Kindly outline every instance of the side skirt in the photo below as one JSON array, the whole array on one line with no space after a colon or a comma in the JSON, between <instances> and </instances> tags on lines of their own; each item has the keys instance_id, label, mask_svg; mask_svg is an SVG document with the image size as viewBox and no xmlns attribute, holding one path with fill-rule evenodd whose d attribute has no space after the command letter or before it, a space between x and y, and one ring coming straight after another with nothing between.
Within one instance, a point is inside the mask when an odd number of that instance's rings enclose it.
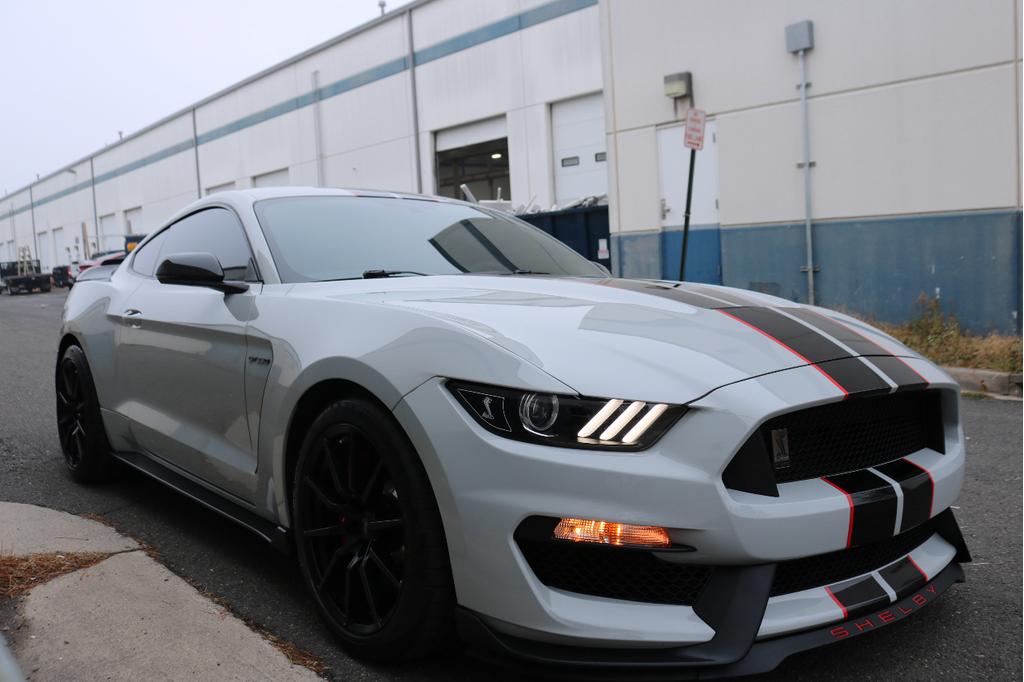
<instances>
[{"instance_id":1,"label":"side skirt","mask_svg":"<svg viewBox=\"0 0 1024 682\"><path fill-rule=\"evenodd\" d=\"M259 536L285 555L291 555L292 549L289 534L286 529L263 518L172 470L151 458L137 452L123 451L114 451L111 455L128 466L158 481L236 523Z\"/></svg>"}]
</instances>

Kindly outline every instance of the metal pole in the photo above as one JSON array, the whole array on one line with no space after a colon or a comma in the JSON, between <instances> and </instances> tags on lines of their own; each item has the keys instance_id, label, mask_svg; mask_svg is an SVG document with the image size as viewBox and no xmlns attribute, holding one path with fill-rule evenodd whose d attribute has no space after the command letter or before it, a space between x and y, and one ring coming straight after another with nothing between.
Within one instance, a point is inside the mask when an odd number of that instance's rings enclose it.
<instances>
[{"instance_id":1,"label":"metal pole","mask_svg":"<svg viewBox=\"0 0 1024 682\"><path fill-rule=\"evenodd\" d=\"M806 68L806 49L799 50L801 115L803 133L803 157L805 208L805 226L806 264L804 268L807 276L808 302L811 306L815 304L815 293L814 272L811 195L811 169L809 123L808 114Z\"/></svg>"},{"instance_id":2,"label":"metal pole","mask_svg":"<svg viewBox=\"0 0 1024 682\"><path fill-rule=\"evenodd\" d=\"M34 205L33 188L31 184L29 187L30 203L31 225L35 258L38 259L39 255L34 212Z\"/></svg>"},{"instance_id":3,"label":"metal pole","mask_svg":"<svg viewBox=\"0 0 1024 682\"><path fill-rule=\"evenodd\" d=\"M691 206L696 150L691 148L690 155L687 189L687 195L685 204L683 237L679 279L679 281L685 281L685 270L688 245L688 239L690 223Z\"/></svg>"},{"instance_id":4,"label":"metal pole","mask_svg":"<svg viewBox=\"0 0 1024 682\"><path fill-rule=\"evenodd\" d=\"M90 157L90 171L91 189L93 209L94 225L97 237L97 249L100 249L99 240L99 236L100 232L99 228L97 206L95 184L94 157ZM83 223L84 242L83 247L83 254L84 258L89 258L90 253L87 228L84 227L86 223Z\"/></svg>"},{"instance_id":5,"label":"metal pole","mask_svg":"<svg viewBox=\"0 0 1024 682\"><path fill-rule=\"evenodd\" d=\"M14 205L12 201L10 205L9 215L10 225L10 231L11 241L13 245L13 251L10 255L11 259L16 259L17 248L17 239L16 228L14 220Z\"/></svg>"},{"instance_id":6,"label":"metal pole","mask_svg":"<svg viewBox=\"0 0 1024 682\"><path fill-rule=\"evenodd\" d=\"M415 56L413 38L413 26L412 9L406 11L407 25L407 60L410 73L410 90L413 137L415 173L414 171L416 193L422 193L421 153L420 148L417 93L415 69Z\"/></svg>"},{"instance_id":7,"label":"metal pole","mask_svg":"<svg viewBox=\"0 0 1024 682\"><path fill-rule=\"evenodd\" d=\"M315 183L318 187L323 186L322 140L321 125L321 113L319 79L319 70L313 70L310 75L313 94L313 109L314 157Z\"/></svg>"},{"instance_id":8,"label":"metal pole","mask_svg":"<svg viewBox=\"0 0 1024 682\"><path fill-rule=\"evenodd\" d=\"M202 197L202 192L199 155L199 145L197 131L196 111L194 106L191 111L193 138L194 157L196 181L197 199Z\"/></svg>"}]
</instances>

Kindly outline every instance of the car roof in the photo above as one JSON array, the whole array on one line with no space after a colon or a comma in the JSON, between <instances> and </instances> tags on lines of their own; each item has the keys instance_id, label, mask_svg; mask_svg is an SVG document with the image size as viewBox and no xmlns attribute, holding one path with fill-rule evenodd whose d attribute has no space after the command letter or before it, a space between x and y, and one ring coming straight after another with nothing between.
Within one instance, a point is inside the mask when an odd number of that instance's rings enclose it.
<instances>
[{"instance_id":1,"label":"car roof","mask_svg":"<svg viewBox=\"0 0 1024 682\"><path fill-rule=\"evenodd\" d=\"M441 196L381 190L354 188L330 188L303 186L281 186L277 187L251 188L232 190L228 190L209 195L203 198L215 201L219 199L246 200L253 202L273 198L304 196L333 196L389 198L433 201L451 203L466 203L457 200Z\"/></svg>"}]
</instances>

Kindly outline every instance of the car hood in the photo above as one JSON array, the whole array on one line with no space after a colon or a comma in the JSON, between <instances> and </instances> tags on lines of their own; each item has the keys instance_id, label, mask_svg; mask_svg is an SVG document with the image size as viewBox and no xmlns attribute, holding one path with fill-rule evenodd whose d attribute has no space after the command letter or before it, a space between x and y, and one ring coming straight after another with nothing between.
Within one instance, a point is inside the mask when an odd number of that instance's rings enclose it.
<instances>
[{"instance_id":1,"label":"car hood","mask_svg":"<svg viewBox=\"0 0 1024 682\"><path fill-rule=\"evenodd\" d=\"M411 277L304 285L329 298L341 298L397 308L443 320L486 339L538 367L581 394L591 396L678 403L690 402L721 386L757 376L808 364L808 359L733 315L741 308L809 309L793 302L753 292L696 284L638 280L459 275L453 276ZM815 308L818 312L842 321L892 354L917 357L893 339L852 318ZM816 363L832 359L818 356ZM461 377L485 381L487 377ZM836 357L858 354L848 351Z\"/></svg>"}]
</instances>

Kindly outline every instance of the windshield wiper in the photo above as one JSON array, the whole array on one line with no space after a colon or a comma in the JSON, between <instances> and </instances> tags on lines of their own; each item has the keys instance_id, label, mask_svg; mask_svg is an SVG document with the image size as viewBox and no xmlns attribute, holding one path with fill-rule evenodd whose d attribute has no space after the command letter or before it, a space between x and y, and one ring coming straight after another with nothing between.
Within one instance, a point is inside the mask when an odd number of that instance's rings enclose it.
<instances>
[{"instance_id":1,"label":"windshield wiper","mask_svg":"<svg viewBox=\"0 0 1024 682\"><path fill-rule=\"evenodd\" d=\"M362 278L366 279L385 278L401 275L409 275L426 276L425 273L405 270L396 270L372 269L371 270L367 270L362 273Z\"/></svg>"},{"instance_id":2,"label":"windshield wiper","mask_svg":"<svg viewBox=\"0 0 1024 682\"><path fill-rule=\"evenodd\" d=\"M470 271L459 273L463 275L497 275L501 276L516 275L549 275L552 273L536 271L525 269L516 269L514 270Z\"/></svg>"}]
</instances>

